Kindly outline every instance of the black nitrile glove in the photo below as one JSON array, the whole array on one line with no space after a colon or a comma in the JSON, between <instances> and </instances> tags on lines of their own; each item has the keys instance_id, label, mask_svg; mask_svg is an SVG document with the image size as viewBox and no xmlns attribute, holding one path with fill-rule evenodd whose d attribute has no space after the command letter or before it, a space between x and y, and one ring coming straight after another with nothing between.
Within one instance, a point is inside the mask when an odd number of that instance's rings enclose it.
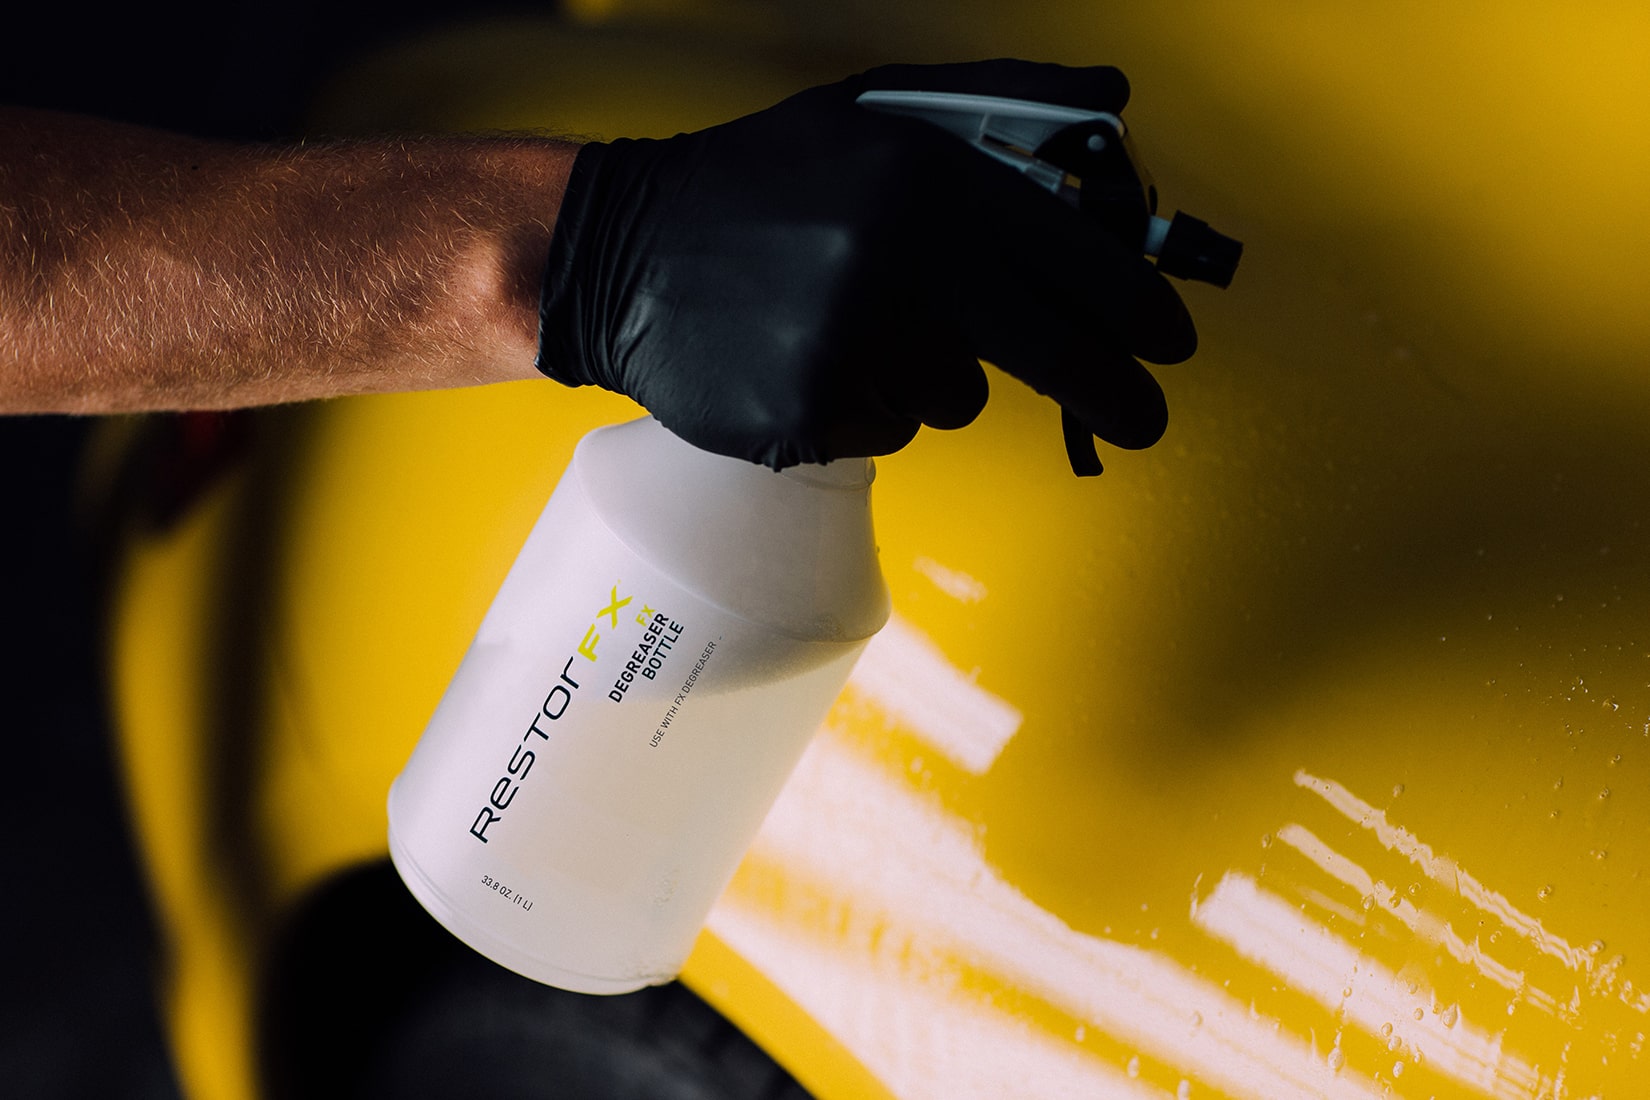
<instances>
[{"instance_id":1,"label":"black nitrile glove","mask_svg":"<svg viewBox=\"0 0 1650 1100\"><path fill-rule=\"evenodd\" d=\"M676 138L586 145L577 157L553 236L541 311L539 369L569 386L592 384L631 396L680 437L704 449L775 467L892 452L910 442L922 424L951 429L971 423L985 405L988 385L978 360L987 359L1057 401L1095 435L1124 448L1148 447L1162 435L1168 415L1161 389L1135 357L1166 364L1190 357L1197 340L1179 296L1151 264L1096 223L1023 177L927 122L874 112L854 102L867 89L908 89L1004 96L1120 113L1128 97L1128 83L1116 69L1067 67L1005 60L929 67L891 66L800 93L758 114Z\"/></svg>"}]
</instances>

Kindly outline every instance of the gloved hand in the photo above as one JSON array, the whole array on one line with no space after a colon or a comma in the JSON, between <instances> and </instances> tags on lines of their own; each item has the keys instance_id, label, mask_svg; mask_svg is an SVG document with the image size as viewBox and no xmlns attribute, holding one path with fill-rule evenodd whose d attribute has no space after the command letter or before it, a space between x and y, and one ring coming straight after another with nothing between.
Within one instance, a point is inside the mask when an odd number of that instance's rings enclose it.
<instances>
[{"instance_id":1,"label":"gloved hand","mask_svg":"<svg viewBox=\"0 0 1650 1100\"><path fill-rule=\"evenodd\" d=\"M1129 97L1127 81L1116 69L1067 67L1005 60L941 66L890 66L796 95L764 111L726 124L664 140L624 140L586 145L577 156L552 240L541 309L539 368L569 386L591 384L630 395L677 435L704 449L775 467L896 451L924 425L951 429L971 423L988 399L983 357L1051 397L1097 436L1121 447L1148 447L1163 434L1167 413L1161 388L1135 358L1170 364L1191 356L1197 337L1181 298L1151 264L1095 223L1012 170L926 122L874 112L854 102L867 89L910 89L1006 96L1119 113Z\"/></svg>"}]
</instances>

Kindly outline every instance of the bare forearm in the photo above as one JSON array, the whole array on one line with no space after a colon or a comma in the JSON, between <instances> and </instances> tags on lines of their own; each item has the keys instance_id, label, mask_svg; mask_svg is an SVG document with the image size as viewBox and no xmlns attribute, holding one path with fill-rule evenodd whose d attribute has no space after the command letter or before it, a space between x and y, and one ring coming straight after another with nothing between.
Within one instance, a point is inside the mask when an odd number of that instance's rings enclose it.
<instances>
[{"instance_id":1,"label":"bare forearm","mask_svg":"<svg viewBox=\"0 0 1650 1100\"><path fill-rule=\"evenodd\" d=\"M0 109L0 410L81 412L233 406L362 392L447 387L533 375L539 277L575 146L536 139L417 139L274 147L233 146L62 115Z\"/></svg>"}]
</instances>

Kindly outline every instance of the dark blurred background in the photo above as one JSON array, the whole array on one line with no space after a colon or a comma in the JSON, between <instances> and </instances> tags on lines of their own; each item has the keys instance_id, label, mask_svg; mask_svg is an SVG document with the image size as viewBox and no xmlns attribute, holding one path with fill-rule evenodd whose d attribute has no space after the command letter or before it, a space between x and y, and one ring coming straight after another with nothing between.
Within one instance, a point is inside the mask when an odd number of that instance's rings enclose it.
<instances>
[{"instance_id":1,"label":"dark blurred background","mask_svg":"<svg viewBox=\"0 0 1650 1100\"><path fill-rule=\"evenodd\" d=\"M0 1095L22 1098L166 1098L179 1093L161 1036L154 971L154 924L135 859L111 755L97 606L97 559L92 527L76 507L77 476L92 424L69 417L0 417L0 509L7 531L1 540L0 695L8 702L0 781L0 835L8 871L0 911ZM343 0L226 1L212 4L36 3L6 13L0 103L87 113L213 137L268 139L297 135L316 86L360 52L449 19L457 5L439 0L408 0L394 7ZM527 9L529 5L492 0L464 6L466 15Z\"/></svg>"}]
</instances>

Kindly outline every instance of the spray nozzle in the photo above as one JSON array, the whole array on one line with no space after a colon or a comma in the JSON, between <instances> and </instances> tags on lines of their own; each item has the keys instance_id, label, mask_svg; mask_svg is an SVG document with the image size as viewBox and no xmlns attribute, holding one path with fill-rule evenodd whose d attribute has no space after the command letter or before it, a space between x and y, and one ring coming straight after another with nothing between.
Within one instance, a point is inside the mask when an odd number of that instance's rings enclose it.
<instances>
[{"instance_id":1,"label":"spray nozzle","mask_svg":"<svg viewBox=\"0 0 1650 1100\"><path fill-rule=\"evenodd\" d=\"M1034 101L965 94L910 91L873 91L862 94L857 102L872 109L919 118L943 127L1103 223L1120 239L1156 260L1159 271L1178 278L1205 282L1223 288L1229 285L1242 254L1242 244L1181 211L1168 220L1157 215L1157 190L1137 153L1122 120L1114 114ZM1062 425L1072 470L1080 476L1098 475L1102 468L1089 431L1067 412Z\"/></svg>"},{"instance_id":2,"label":"spray nozzle","mask_svg":"<svg viewBox=\"0 0 1650 1100\"><path fill-rule=\"evenodd\" d=\"M1204 221L1178 211L1170 223L1154 217L1154 230L1157 223L1163 223L1162 239L1152 248L1149 242L1147 253L1156 257L1159 270L1182 279L1201 281L1223 288L1229 287L1242 253L1242 243L1213 229Z\"/></svg>"}]
</instances>

